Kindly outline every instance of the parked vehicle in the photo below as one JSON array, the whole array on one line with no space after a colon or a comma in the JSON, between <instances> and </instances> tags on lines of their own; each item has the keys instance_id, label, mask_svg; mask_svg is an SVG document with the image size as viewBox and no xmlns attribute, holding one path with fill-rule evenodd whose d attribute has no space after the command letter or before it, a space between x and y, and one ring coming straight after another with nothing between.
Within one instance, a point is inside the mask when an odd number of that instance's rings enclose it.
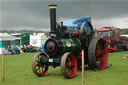
<instances>
[{"instance_id":1,"label":"parked vehicle","mask_svg":"<svg viewBox=\"0 0 128 85\"><path fill-rule=\"evenodd\" d=\"M119 28L109 27L102 27L104 28L100 28L95 30L96 34L95 35L99 38L104 38L102 39L106 40L106 42L108 50L115 51L128 50L128 37L124 36L120 36L120 29Z\"/></svg>"},{"instance_id":2,"label":"parked vehicle","mask_svg":"<svg viewBox=\"0 0 128 85\"><path fill-rule=\"evenodd\" d=\"M13 44L17 45L18 43L19 47L21 45L30 45L30 33L28 32L24 32L20 33L12 33L11 35L16 37L19 38L20 38L20 40L14 41Z\"/></svg>"}]
</instances>

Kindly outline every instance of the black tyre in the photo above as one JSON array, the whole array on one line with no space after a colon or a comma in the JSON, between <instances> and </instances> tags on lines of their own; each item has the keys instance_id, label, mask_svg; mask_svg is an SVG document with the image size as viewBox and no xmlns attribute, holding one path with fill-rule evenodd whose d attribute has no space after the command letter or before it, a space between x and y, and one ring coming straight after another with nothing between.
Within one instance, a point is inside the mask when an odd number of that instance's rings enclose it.
<instances>
[{"instance_id":1,"label":"black tyre","mask_svg":"<svg viewBox=\"0 0 128 85\"><path fill-rule=\"evenodd\" d=\"M92 69L98 69L102 70L106 67L108 58L108 54L107 47L104 40L99 38L93 38L90 43L89 45L88 52L88 66Z\"/></svg>"}]
</instances>

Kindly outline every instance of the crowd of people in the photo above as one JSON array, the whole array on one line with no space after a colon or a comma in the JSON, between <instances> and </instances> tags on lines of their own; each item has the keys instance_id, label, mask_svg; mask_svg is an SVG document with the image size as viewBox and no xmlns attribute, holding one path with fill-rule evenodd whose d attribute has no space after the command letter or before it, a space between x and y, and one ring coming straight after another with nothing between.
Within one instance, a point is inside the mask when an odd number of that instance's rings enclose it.
<instances>
[{"instance_id":1,"label":"crowd of people","mask_svg":"<svg viewBox=\"0 0 128 85\"><path fill-rule=\"evenodd\" d=\"M27 46L25 45L20 47L17 45L8 45L8 51L12 53L10 54L23 54L25 52L34 52L35 51L32 46L28 45L30 46Z\"/></svg>"},{"instance_id":2,"label":"crowd of people","mask_svg":"<svg viewBox=\"0 0 128 85\"><path fill-rule=\"evenodd\" d=\"M12 53L10 54L20 54L20 51L18 45L14 46L16 45L11 45L10 47L8 44L8 51Z\"/></svg>"}]
</instances>

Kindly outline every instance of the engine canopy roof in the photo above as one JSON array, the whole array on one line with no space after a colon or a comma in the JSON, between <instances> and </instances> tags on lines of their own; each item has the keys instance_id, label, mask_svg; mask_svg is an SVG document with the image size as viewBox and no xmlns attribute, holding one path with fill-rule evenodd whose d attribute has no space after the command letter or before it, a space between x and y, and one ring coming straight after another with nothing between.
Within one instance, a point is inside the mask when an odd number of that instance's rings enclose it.
<instances>
[{"instance_id":1,"label":"engine canopy roof","mask_svg":"<svg viewBox=\"0 0 128 85\"><path fill-rule=\"evenodd\" d=\"M84 17L78 18L68 19L62 20L60 21L64 23L62 24L68 27L80 27L83 22L90 22L91 24L91 17L89 15L88 17Z\"/></svg>"}]
</instances>

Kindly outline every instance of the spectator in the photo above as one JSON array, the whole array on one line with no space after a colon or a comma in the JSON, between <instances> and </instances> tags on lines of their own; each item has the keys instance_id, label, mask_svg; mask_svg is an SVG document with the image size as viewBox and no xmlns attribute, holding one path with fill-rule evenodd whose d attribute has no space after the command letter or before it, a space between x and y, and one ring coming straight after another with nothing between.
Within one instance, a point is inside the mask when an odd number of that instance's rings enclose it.
<instances>
[{"instance_id":1,"label":"spectator","mask_svg":"<svg viewBox=\"0 0 128 85\"><path fill-rule=\"evenodd\" d=\"M12 53L10 54L14 54L13 48L10 47L10 45L8 45L8 51Z\"/></svg>"},{"instance_id":2,"label":"spectator","mask_svg":"<svg viewBox=\"0 0 128 85\"><path fill-rule=\"evenodd\" d=\"M13 48L16 53L16 54L20 54L20 52L16 46L14 45L10 46Z\"/></svg>"}]
</instances>

